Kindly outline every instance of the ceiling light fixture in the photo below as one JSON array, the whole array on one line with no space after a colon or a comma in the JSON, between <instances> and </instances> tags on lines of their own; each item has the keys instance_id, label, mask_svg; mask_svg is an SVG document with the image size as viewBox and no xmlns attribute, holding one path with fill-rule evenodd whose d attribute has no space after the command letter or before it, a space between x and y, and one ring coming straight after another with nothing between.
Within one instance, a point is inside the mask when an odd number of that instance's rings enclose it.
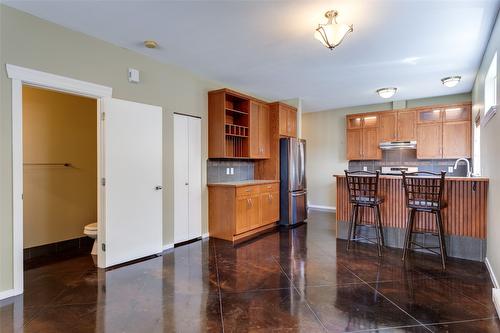
<instances>
[{"instance_id":1,"label":"ceiling light fixture","mask_svg":"<svg viewBox=\"0 0 500 333\"><path fill-rule=\"evenodd\" d=\"M144 42L144 46L148 48L153 49L158 47L158 43L156 41L152 40L147 40L145 41Z\"/></svg>"},{"instance_id":2,"label":"ceiling light fixture","mask_svg":"<svg viewBox=\"0 0 500 333\"><path fill-rule=\"evenodd\" d=\"M441 80L442 84L446 86L447 87L454 87L460 82L461 78L461 76L449 76L451 77L446 77L442 79Z\"/></svg>"},{"instance_id":3,"label":"ceiling light fixture","mask_svg":"<svg viewBox=\"0 0 500 333\"><path fill-rule=\"evenodd\" d=\"M388 88L383 88L376 90L377 94L381 97L387 99L387 98L391 98L396 93L397 89L398 88L392 87L386 87Z\"/></svg>"},{"instance_id":4,"label":"ceiling light fixture","mask_svg":"<svg viewBox=\"0 0 500 333\"><path fill-rule=\"evenodd\" d=\"M326 24L319 24L313 36L322 43L326 47L332 50L341 43L347 34L348 33L353 31L353 26L342 23L337 23L336 19L338 12L334 10L330 10L325 13L325 16L328 20Z\"/></svg>"}]
</instances>

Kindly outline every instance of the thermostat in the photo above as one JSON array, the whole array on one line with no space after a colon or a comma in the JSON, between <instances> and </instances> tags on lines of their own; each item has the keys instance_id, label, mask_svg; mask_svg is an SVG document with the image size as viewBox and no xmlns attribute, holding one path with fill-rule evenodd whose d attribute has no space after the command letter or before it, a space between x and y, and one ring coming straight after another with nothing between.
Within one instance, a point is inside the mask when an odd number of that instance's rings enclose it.
<instances>
[{"instance_id":1,"label":"thermostat","mask_svg":"<svg viewBox=\"0 0 500 333\"><path fill-rule=\"evenodd\" d=\"M139 70L131 68L129 68L128 71L128 78L129 82L134 83L139 83L140 79L139 78Z\"/></svg>"}]
</instances>

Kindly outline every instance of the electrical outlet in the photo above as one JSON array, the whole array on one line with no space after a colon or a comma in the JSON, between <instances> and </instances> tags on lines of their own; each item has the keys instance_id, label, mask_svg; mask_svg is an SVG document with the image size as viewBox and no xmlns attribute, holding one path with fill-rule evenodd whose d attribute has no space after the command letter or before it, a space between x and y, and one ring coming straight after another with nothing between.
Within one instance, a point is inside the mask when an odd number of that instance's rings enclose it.
<instances>
[{"instance_id":1,"label":"electrical outlet","mask_svg":"<svg viewBox=\"0 0 500 333\"><path fill-rule=\"evenodd\" d=\"M234 169L232 166L230 169L230 174L233 175L234 175Z\"/></svg>"},{"instance_id":2,"label":"electrical outlet","mask_svg":"<svg viewBox=\"0 0 500 333\"><path fill-rule=\"evenodd\" d=\"M230 175L230 168L226 168L226 175Z\"/></svg>"},{"instance_id":3,"label":"electrical outlet","mask_svg":"<svg viewBox=\"0 0 500 333\"><path fill-rule=\"evenodd\" d=\"M448 173L453 173L454 169L452 166L449 166L448 169Z\"/></svg>"},{"instance_id":4,"label":"electrical outlet","mask_svg":"<svg viewBox=\"0 0 500 333\"><path fill-rule=\"evenodd\" d=\"M365 166L363 166L363 171L368 171L368 168Z\"/></svg>"}]
</instances>

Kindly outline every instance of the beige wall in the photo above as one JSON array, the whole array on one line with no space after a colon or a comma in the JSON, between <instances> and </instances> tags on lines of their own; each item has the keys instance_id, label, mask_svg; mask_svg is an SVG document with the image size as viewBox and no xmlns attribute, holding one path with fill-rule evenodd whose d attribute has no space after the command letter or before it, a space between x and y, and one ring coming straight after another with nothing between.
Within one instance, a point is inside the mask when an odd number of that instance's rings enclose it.
<instances>
[{"instance_id":1,"label":"beige wall","mask_svg":"<svg viewBox=\"0 0 500 333\"><path fill-rule=\"evenodd\" d=\"M330 110L320 112L302 113L302 137L307 140L307 163L306 167L308 186L308 199L311 205L315 205L331 207L335 207L336 203L336 185L335 178L331 175L343 173L347 166L345 140L346 140L345 129L345 115L350 114L388 110L392 109L392 103L378 104ZM411 100L407 101L407 108L429 105L452 103L472 100L470 94L459 94L453 95Z\"/></svg>"},{"instance_id":2,"label":"beige wall","mask_svg":"<svg viewBox=\"0 0 500 333\"><path fill-rule=\"evenodd\" d=\"M93 99L36 88L23 86L23 158L25 163L23 180L24 210L24 248L42 245L84 236L83 229L85 225L97 221L97 101ZM71 167L31 165L37 163L71 163Z\"/></svg>"},{"instance_id":3,"label":"beige wall","mask_svg":"<svg viewBox=\"0 0 500 333\"><path fill-rule=\"evenodd\" d=\"M500 237L500 212L496 207L500 201L500 175L498 171L500 164L500 146L498 143L500 140L500 114L493 117L489 123L481 127L481 164L482 174L490 179L488 192L487 213L487 257L497 278L500 278L500 248L498 244ZM500 78L500 17L498 17L477 76L472 93L473 109L474 113L480 112L482 116L484 113L484 82L486 73L495 53L498 52L497 61L497 78ZM500 85L497 85L497 96L500 96Z\"/></svg>"},{"instance_id":4,"label":"beige wall","mask_svg":"<svg viewBox=\"0 0 500 333\"><path fill-rule=\"evenodd\" d=\"M173 242L173 115L175 111L202 117L202 136L203 140L202 153L202 180L203 184L202 191L203 232L207 232L207 194L206 185L207 133L207 91L222 87L222 85L202 79L183 69L161 63L136 53L45 21L0 4L0 291L9 289L13 287L12 265L12 214L11 121L11 83L6 74L5 64L8 63L113 87L113 97L161 106L164 112L163 128L164 138L164 199L163 212L164 216L163 241L165 245ZM141 70L141 84L129 84L127 78L127 70L130 66Z\"/></svg>"}]
</instances>

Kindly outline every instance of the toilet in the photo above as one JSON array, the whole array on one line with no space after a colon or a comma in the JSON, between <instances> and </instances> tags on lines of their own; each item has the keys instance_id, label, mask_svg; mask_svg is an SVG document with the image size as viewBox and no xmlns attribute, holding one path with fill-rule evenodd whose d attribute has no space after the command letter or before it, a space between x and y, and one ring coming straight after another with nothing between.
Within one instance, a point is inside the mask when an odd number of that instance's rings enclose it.
<instances>
[{"instance_id":1,"label":"toilet","mask_svg":"<svg viewBox=\"0 0 500 333\"><path fill-rule=\"evenodd\" d=\"M91 255L97 255L97 241L96 243L97 235L97 223L93 223L86 225L84 228L84 234L89 237L95 240L92 248Z\"/></svg>"}]
</instances>

